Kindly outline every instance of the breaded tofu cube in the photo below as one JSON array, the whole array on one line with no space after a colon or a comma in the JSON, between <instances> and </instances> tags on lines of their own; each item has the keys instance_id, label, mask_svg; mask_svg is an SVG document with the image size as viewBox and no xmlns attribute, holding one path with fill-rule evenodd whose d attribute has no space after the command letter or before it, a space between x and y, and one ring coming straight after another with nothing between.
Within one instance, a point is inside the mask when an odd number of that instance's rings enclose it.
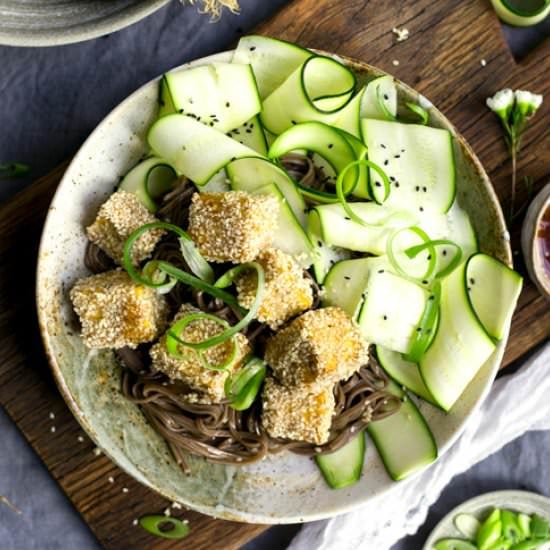
<instances>
[{"instance_id":1,"label":"breaded tofu cube","mask_svg":"<svg viewBox=\"0 0 550 550\"><path fill-rule=\"evenodd\" d=\"M305 384L291 388L281 385L275 379L268 377L263 388L262 398L263 408L261 421L269 436L308 442L320 445L326 443L329 437L332 418L335 408L335 400L332 385L322 386Z\"/></svg>"},{"instance_id":2,"label":"breaded tofu cube","mask_svg":"<svg viewBox=\"0 0 550 550\"><path fill-rule=\"evenodd\" d=\"M119 348L126 347L135 348L138 344L153 341L162 333L166 326L168 308L164 297L151 288L135 283L125 271L113 270L78 280L71 290L70 295L74 308L80 319L82 326L82 337L88 348Z\"/></svg>"},{"instance_id":3,"label":"breaded tofu cube","mask_svg":"<svg viewBox=\"0 0 550 550\"><path fill-rule=\"evenodd\" d=\"M316 383L324 385L346 379L368 362L368 344L362 337L357 327L343 310L337 307L326 307L304 313L272 337L267 344L265 358L281 384L289 386Z\"/></svg>"},{"instance_id":4,"label":"breaded tofu cube","mask_svg":"<svg viewBox=\"0 0 550 550\"><path fill-rule=\"evenodd\" d=\"M166 349L166 335L162 336L158 343L151 348L150 354L154 368L165 373L172 379L179 379L186 383L193 389L203 393L209 403L217 403L225 398L224 385L229 372L233 372L241 366L244 358L251 351L247 338L239 332L236 336L238 347L234 362L228 370L221 371L213 370L204 367L196 351L181 345L177 346L182 358L173 357ZM205 319L201 319L190 323L179 337L183 340L195 343L217 335L225 330L222 326L213 321ZM225 362L233 350L233 345L230 340L204 351L203 357L210 365L219 365ZM190 304L183 304L174 319L174 323L190 314L201 311Z\"/></svg>"},{"instance_id":5,"label":"breaded tofu cube","mask_svg":"<svg viewBox=\"0 0 550 550\"><path fill-rule=\"evenodd\" d=\"M270 248L261 252L255 260L263 267L265 274L265 293L259 309L257 317L259 321L267 323L272 329L276 329L288 319L310 308L313 303L313 293L311 283L304 275L303 270L291 256L277 249ZM237 279L236 284L239 304L245 308L250 308L256 295L257 281L256 272L250 270Z\"/></svg>"},{"instance_id":6,"label":"breaded tofu cube","mask_svg":"<svg viewBox=\"0 0 550 550\"><path fill-rule=\"evenodd\" d=\"M241 191L231 191L227 192L206 192L193 195L189 215L189 223L188 232L202 254L208 261L242 263L254 260L261 250L270 246L277 228L279 205L278 198L270 195L254 195Z\"/></svg>"},{"instance_id":7,"label":"breaded tofu cube","mask_svg":"<svg viewBox=\"0 0 550 550\"><path fill-rule=\"evenodd\" d=\"M98 246L115 261L122 265L124 245L131 233L143 225L158 221L139 200L136 195L123 190L119 190L111 195L107 201L100 207L96 219L86 230L89 240ZM158 242L165 232L160 229L154 229L145 233L135 242L132 250L133 261L135 265L150 256Z\"/></svg>"}]
</instances>

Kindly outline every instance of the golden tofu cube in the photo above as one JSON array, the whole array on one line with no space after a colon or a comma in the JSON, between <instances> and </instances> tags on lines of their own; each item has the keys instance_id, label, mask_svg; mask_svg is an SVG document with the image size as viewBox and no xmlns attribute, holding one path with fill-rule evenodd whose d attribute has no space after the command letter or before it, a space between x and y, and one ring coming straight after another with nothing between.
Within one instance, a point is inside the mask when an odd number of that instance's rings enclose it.
<instances>
[{"instance_id":1,"label":"golden tofu cube","mask_svg":"<svg viewBox=\"0 0 550 550\"><path fill-rule=\"evenodd\" d=\"M304 275L303 270L291 256L277 249L269 248L260 253L256 260L263 268L265 273L265 293L257 315L258 320L266 323L273 329L277 328L290 318L310 308L313 303L313 295L311 283ZM255 272L250 271L243 274L236 282L239 304L247 309L251 307L256 295L257 283L257 276Z\"/></svg>"},{"instance_id":2,"label":"golden tofu cube","mask_svg":"<svg viewBox=\"0 0 550 550\"><path fill-rule=\"evenodd\" d=\"M135 194L120 190L111 195L107 201L101 206L94 222L87 229L87 235L90 241L94 243L118 263L122 265L124 245L128 237L137 229L143 225L158 221L139 200ZM151 255L155 247L165 232L160 229L154 229L141 235L133 245L132 254L132 261L136 265Z\"/></svg>"},{"instance_id":3,"label":"golden tofu cube","mask_svg":"<svg viewBox=\"0 0 550 550\"><path fill-rule=\"evenodd\" d=\"M250 348L247 338L239 332L236 336L237 350L235 358L229 369L221 371L206 368L201 361L196 351L182 345L178 345L178 352L182 354L180 358L172 356L166 348L166 335L162 336L157 344L151 348L150 353L154 369L164 372L172 379L182 380L191 388L204 394L203 402L217 403L225 399L224 385L229 372L233 372L242 366L243 359L249 354ZM212 320L200 319L190 323L179 336L182 340L194 343L200 342L223 332L224 328ZM225 362L233 351L233 344L230 340L203 351L203 358L211 365L219 365ZM183 304L174 319L174 323L190 314L201 311L190 304Z\"/></svg>"},{"instance_id":4,"label":"golden tofu cube","mask_svg":"<svg viewBox=\"0 0 550 550\"><path fill-rule=\"evenodd\" d=\"M313 443L319 445L326 443L329 438L332 419L335 408L335 401L332 386L303 385L291 387L280 385L274 378L267 378L264 387L262 395L263 410L261 420L265 429L270 436Z\"/></svg>"},{"instance_id":5,"label":"golden tofu cube","mask_svg":"<svg viewBox=\"0 0 550 550\"><path fill-rule=\"evenodd\" d=\"M265 357L279 383L290 386L304 384L319 383L324 385L347 379L368 361L368 345L351 319L343 310L337 307L328 307L306 312L294 320L271 338L267 344Z\"/></svg>"},{"instance_id":6,"label":"golden tofu cube","mask_svg":"<svg viewBox=\"0 0 550 550\"><path fill-rule=\"evenodd\" d=\"M206 192L193 195L189 215L189 223L188 232L202 254L208 261L242 263L254 260L261 250L269 246L272 242L277 226L279 203L275 196L265 195L254 195L241 191L230 191L228 192Z\"/></svg>"},{"instance_id":7,"label":"golden tofu cube","mask_svg":"<svg viewBox=\"0 0 550 550\"><path fill-rule=\"evenodd\" d=\"M151 288L135 283L124 270L113 270L78 280L71 290L70 295L74 308L80 319L82 326L82 337L88 348L119 348L126 347L135 348L138 344L153 341L160 335L166 326L167 312L167 305L164 297Z\"/></svg>"}]
</instances>

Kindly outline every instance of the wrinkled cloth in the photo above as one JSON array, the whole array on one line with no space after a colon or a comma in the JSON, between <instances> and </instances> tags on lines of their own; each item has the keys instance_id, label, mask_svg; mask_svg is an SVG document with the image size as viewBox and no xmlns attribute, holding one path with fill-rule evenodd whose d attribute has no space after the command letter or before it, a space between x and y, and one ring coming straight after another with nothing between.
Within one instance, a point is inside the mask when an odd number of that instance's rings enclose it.
<instances>
[{"instance_id":1,"label":"wrinkled cloth","mask_svg":"<svg viewBox=\"0 0 550 550\"><path fill-rule=\"evenodd\" d=\"M498 450L509 442L530 430L550 430L550 343L529 359L515 374L504 376L496 380L488 396L480 408L470 418L463 433L451 448L435 463L420 475L396 484L389 492L376 498L356 511L326 520L314 522L304 526L292 541L287 550L355 550L360 548L366 550L388 550L396 541L409 534L415 533L425 520L430 506L436 501L444 488L454 476L465 471Z\"/></svg>"}]
</instances>

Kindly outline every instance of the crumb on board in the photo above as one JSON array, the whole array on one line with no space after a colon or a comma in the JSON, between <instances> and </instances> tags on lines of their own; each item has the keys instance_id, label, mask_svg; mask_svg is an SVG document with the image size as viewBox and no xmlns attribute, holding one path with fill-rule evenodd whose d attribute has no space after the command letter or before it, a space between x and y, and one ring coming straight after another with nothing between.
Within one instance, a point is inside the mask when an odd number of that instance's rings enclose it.
<instances>
[{"instance_id":1,"label":"crumb on board","mask_svg":"<svg viewBox=\"0 0 550 550\"><path fill-rule=\"evenodd\" d=\"M406 28L402 28L394 27L393 26L392 31L396 37L396 42L401 42L407 40L409 37L409 30Z\"/></svg>"},{"instance_id":2,"label":"crumb on board","mask_svg":"<svg viewBox=\"0 0 550 550\"><path fill-rule=\"evenodd\" d=\"M485 59L481 59L480 63L482 67L485 67L487 65L487 61Z\"/></svg>"}]
</instances>

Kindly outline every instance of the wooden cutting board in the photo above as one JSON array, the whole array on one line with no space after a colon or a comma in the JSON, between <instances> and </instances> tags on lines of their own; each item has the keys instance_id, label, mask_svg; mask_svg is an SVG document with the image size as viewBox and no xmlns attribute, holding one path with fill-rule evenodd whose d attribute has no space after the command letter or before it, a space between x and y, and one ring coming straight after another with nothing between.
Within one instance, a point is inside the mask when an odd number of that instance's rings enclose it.
<instances>
[{"instance_id":1,"label":"wooden cutting board","mask_svg":"<svg viewBox=\"0 0 550 550\"><path fill-rule=\"evenodd\" d=\"M296 0L262 25L258 32L355 57L386 70L420 91L442 110L467 138L489 173L500 198L505 204L509 195L510 165L496 119L484 106L484 99L502 87L523 88L545 94L547 100L526 136L518 174L533 176L539 187L548 180L550 165L550 127L548 113L550 109L550 46L547 41L531 57L519 65L514 61L502 36L499 24L488 3L482 0L408 0L400 3L381 0ZM34 310L34 270L39 236L49 202L66 164L22 192L0 208L0 403L20 428L104 547L111 549L180 548L231 550L239 547L266 529L263 525L249 525L217 520L186 510L173 510L173 515L190 520L191 534L183 543L157 539L133 525L133 520L145 514L162 512L170 503L131 479L104 456L96 456L93 445L75 421L55 388L40 341ZM524 356L550 336L550 308L527 279L512 326L512 333L504 360L503 367ZM406 27L410 32L410 39L398 44L391 30L393 26ZM512 230L512 248L519 249L519 226ZM518 254L516 266L523 275L525 269Z\"/></svg>"}]
</instances>

